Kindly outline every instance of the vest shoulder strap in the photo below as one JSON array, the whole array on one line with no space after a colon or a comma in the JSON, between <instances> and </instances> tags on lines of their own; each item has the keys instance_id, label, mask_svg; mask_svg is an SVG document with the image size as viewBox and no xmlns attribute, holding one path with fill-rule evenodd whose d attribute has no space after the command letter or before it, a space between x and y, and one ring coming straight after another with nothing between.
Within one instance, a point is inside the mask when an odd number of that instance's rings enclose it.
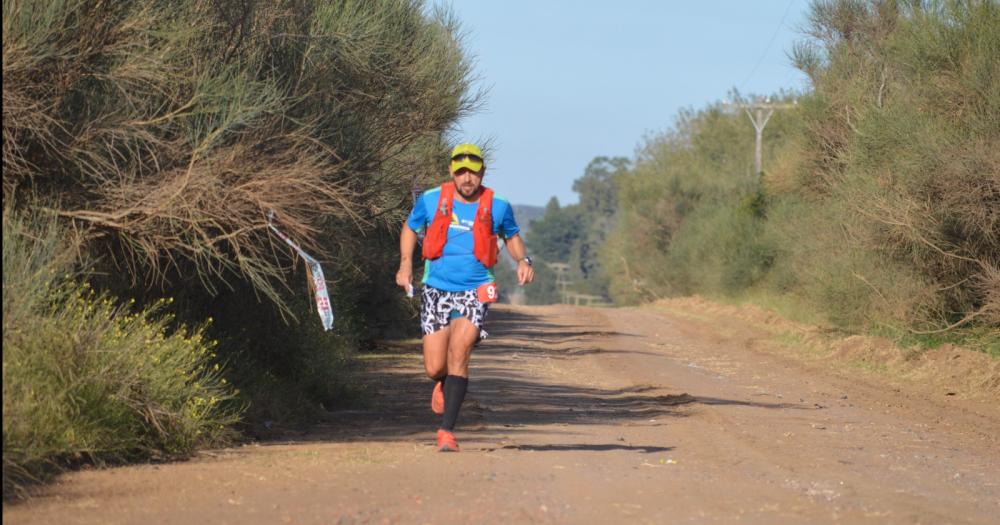
<instances>
[{"instance_id":1,"label":"vest shoulder strap","mask_svg":"<svg viewBox=\"0 0 1000 525\"><path fill-rule=\"evenodd\" d=\"M455 190L455 185L452 181L441 185L436 210L436 214L445 215L450 217L453 205Z\"/></svg>"}]
</instances>

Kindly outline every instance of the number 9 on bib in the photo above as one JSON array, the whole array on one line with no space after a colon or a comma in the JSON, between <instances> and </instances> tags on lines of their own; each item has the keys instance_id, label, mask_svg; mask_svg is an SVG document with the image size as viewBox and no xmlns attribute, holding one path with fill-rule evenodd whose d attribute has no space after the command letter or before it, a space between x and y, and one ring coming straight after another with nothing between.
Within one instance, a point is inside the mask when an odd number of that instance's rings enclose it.
<instances>
[{"instance_id":1,"label":"number 9 on bib","mask_svg":"<svg viewBox=\"0 0 1000 525\"><path fill-rule=\"evenodd\" d=\"M482 303L489 303L496 302L498 298L498 289L495 282L491 282L480 286L477 290L478 300Z\"/></svg>"}]
</instances>

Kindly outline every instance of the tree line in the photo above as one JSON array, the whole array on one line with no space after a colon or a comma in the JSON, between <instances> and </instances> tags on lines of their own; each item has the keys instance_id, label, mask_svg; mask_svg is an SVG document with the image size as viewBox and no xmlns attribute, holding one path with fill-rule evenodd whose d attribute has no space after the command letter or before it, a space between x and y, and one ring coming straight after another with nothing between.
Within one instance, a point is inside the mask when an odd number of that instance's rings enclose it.
<instances>
[{"instance_id":1,"label":"tree line","mask_svg":"<svg viewBox=\"0 0 1000 525\"><path fill-rule=\"evenodd\" d=\"M680 112L670 129L643 142L635 158L614 163L598 158L574 186L581 203L563 207L551 201L544 217L533 225L528 245L543 259L570 263L576 291L601 293L618 304L633 304L673 295L700 294L757 301L808 320L847 331L880 333L923 345L957 340L1000 356L1000 30L1000 4L994 2L818 0L810 6L805 39L789 51L796 66L807 74L811 87L803 93L776 93L767 98L796 105L775 113L764 131L764 171L753 173L754 131L746 115L721 102ZM538 296L536 302L556 301L554 295Z\"/></svg>"}]
</instances>

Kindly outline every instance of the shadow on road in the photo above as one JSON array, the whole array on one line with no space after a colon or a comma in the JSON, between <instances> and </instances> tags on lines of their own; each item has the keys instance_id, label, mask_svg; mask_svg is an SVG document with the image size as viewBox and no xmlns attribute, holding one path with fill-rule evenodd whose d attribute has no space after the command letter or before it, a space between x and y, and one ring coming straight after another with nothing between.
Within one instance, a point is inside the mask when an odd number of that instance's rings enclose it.
<instances>
[{"instance_id":1,"label":"shadow on road","mask_svg":"<svg viewBox=\"0 0 1000 525\"><path fill-rule=\"evenodd\" d=\"M458 431L466 435L477 433L482 437L537 432L537 425L556 427L545 432L570 435L576 425L645 425L691 414L691 410L679 410L683 404L741 404L769 408L803 408L786 404L772 405L714 398L699 398L686 394L664 394L661 387L649 385L612 389L578 384L553 382L533 373L531 368L550 361L552 366L565 366L563 362L596 353L634 353L630 350L601 348L584 345L566 347L561 344L568 340L593 341L594 337L634 337L627 334L597 330L590 326L555 325L522 313L502 310L491 312L489 328L495 337L474 349L469 390L459 421ZM401 345L393 343L366 353L370 365L360 376L370 399L370 409L330 412L325 421L303 432L283 432L269 443L317 441L333 442L413 440L415 435L431 433L441 420L429 410L432 382L424 376L419 344ZM671 450L667 447L644 447L621 444L548 444L507 447L523 450L634 450L646 452Z\"/></svg>"},{"instance_id":2,"label":"shadow on road","mask_svg":"<svg viewBox=\"0 0 1000 525\"><path fill-rule=\"evenodd\" d=\"M607 444L557 444L553 445L509 445L501 447L503 449L512 449L526 451L609 451L614 450L633 451L645 453L651 453L671 451L674 447L646 446L638 446Z\"/></svg>"}]
</instances>

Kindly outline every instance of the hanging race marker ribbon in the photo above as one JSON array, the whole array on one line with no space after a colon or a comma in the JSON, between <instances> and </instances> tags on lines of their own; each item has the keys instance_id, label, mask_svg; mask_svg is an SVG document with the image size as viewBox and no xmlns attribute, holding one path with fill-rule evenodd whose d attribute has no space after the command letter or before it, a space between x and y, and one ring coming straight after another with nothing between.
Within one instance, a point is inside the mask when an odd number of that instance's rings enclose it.
<instances>
[{"instance_id":1,"label":"hanging race marker ribbon","mask_svg":"<svg viewBox=\"0 0 1000 525\"><path fill-rule=\"evenodd\" d=\"M411 193L414 207L416 206L420 198L423 193L423 189L418 180L414 177L411 188ZM423 239L426 231L422 229L417 232L417 236L418 244L422 244Z\"/></svg>"},{"instance_id":2,"label":"hanging race marker ribbon","mask_svg":"<svg viewBox=\"0 0 1000 525\"><path fill-rule=\"evenodd\" d=\"M277 236L283 240L304 259L315 296L317 310L325 331L333 329L334 316L328 293L325 278L321 266L318 261L304 251L293 241L273 225L274 211L268 211L268 226Z\"/></svg>"},{"instance_id":3,"label":"hanging race marker ribbon","mask_svg":"<svg viewBox=\"0 0 1000 525\"><path fill-rule=\"evenodd\" d=\"M418 203L420 198L423 193L422 187L417 178L415 177L412 182L411 188L411 192L414 208ZM415 295L414 285L413 287L412 283L406 287L406 296L412 299ZM424 237L424 229L420 229L417 233L417 239L418 245L421 245Z\"/></svg>"}]
</instances>

